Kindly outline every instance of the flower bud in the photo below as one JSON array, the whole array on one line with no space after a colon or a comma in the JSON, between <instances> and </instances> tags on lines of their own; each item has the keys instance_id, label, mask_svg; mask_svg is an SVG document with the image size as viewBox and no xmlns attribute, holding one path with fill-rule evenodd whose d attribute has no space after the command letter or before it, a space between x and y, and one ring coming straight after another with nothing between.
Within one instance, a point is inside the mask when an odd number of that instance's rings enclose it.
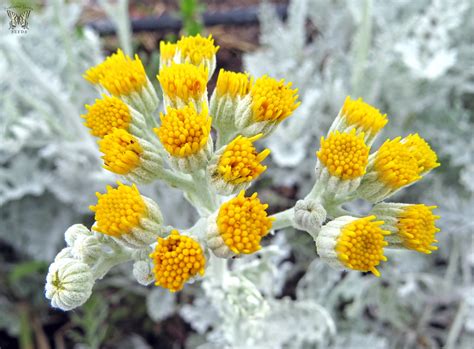
<instances>
[{"instance_id":1,"label":"flower bud","mask_svg":"<svg viewBox=\"0 0 474 349\"><path fill-rule=\"evenodd\" d=\"M294 208L294 224L295 228L306 231L315 239L320 230L322 225L326 219L326 211L322 205L318 201L310 199L298 200Z\"/></svg>"},{"instance_id":2,"label":"flower bud","mask_svg":"<svg viewBox=\"0 0 474 349\"><path fill-rule=\"evenodd\" d=\"M91 294L94 283L93 275L89 266L82 262L71 258L63 258L56 261L50 265L46 279L45 294L47 298L51 300L51 305L56 308L59 308L65 311L74 309L87 301Z\"/></svg>"},{"instance_id":3,"label":"flower bud","mask_svg":"<svg viewBox=\"0 0 474 349\"><path fill-rule=\"evenodd\" d=\"M155 277L153 271L153 266L150 260L140 260L136 261L133 265L133 274L138 283L142 285L147 286L152 283L155 279Z\"/></svg>"}]
</instances>

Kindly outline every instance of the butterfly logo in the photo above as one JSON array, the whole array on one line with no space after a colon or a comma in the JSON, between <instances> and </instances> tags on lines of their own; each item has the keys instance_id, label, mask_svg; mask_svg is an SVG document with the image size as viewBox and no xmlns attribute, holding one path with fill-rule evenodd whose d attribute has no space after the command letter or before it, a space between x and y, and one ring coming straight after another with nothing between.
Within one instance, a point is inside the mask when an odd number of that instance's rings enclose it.
<instances>
[{"instance_id":1,"label":"butterfly logo","mask_svg":"<svg viewBox=\"0 0 474 349\"><path fill-rule=\"evenodd\" d=\"M9 25L9 29L12 30L17 29L17 27L21 27L23 29L27 30L29 29L28 24L28 18L31 12L31 9L27 9L20 13L18 13L10 9L6 9L7 13L10 20Z\"/></svg>"}]
</instances>

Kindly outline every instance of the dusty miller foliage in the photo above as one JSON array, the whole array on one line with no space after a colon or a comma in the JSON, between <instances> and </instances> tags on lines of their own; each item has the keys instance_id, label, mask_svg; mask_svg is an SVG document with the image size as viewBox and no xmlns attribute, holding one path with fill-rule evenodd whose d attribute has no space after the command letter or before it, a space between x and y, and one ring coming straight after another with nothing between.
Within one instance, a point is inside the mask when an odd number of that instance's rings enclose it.
<instances>
[{"instance_id":1,"label":"dusty miller foliage","mask_svg":"<svg viewBox=\"0 0 474 349\"><path fill-rule=\"evenodd\" d=\"M273 152L273 162L267 175L274 184L298 186L301 197L309 190L319 137L325 133L347 95L360 96L390 116L389 136L421 131L440 156L443 166L422 183L405 191L403 200L407 202L440 203L440 249L430 259L411 252L392 252L382 272L382 280L355 272L337 273L315 258L314 246L306 235L296 232L280 235L258 253L234 262L223 283L213 284L214 278L208 278L199 285L189 285L180 298L194 301L181 305L175 296L157 288L148 293L147 306L151 319L160 321L177 312L197 331L188 340L188 348L390 348L437 347L468 348L474 337L472 219L474 171L472 131L473 121L474 69L472 65L473 5L468 1L399 1L395 2L294 0L290 4L288 21L280 23L271 6L263 5L261 13L261 49L245 57L246 70L257 76L265 74L290 81L299 89L303 104L265 143ZM79 119L85 103L91 103L96 96L80 76L84 70L102 60L100 44L93 31L75 29L80 7L57 2L43 13L34 13L30 20L30 30L26 36L3 35L0 39L0 164L1 239L36 259L50 260L57 250L65 228L85 215L94 192L115 179L102 170L96 145ZM183 207L179 196L160 187L152 187L156 197L166 197L165 215L183 226L192 221L193 212L185 208L179 218L171 208ZM352 210L364 211L364 207L353 205ZM296 280L296 290L286 290ZM9 305L1 298L2 309Z\"/></svg>"}]
</instances>

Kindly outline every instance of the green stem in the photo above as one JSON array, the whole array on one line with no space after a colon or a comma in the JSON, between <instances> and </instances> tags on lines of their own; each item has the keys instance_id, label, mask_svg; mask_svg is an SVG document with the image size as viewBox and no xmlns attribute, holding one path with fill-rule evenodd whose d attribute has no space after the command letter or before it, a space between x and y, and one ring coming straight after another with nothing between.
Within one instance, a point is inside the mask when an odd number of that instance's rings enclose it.
<instances>
[{"instance_id":1,"label":"green stem","mask_svg":"<svg viewBox=\"0 0 474 349\"><path fill-rule=\"evenodd\" d=\"M271 217L275 219L272 225L272 229L278 230L281 229L293 226L293 224L294 208L290 208L286 210L273 215Z\"/></svg>"},{"instance_id":2,"label":"green stem","mask_svg":"<svg viewBox=\"0 0 474 349\"><path fill-rule=\"evenodd\" d=\"M365 68L369 51L372 34L372 22L373 0L365 0L361 23L360 24L354 42L353 53L354 51L354 62L352 78L352 94L357 97L361 95L362 91L362 82L364 79Z\"/></svg>"}]
</instances>

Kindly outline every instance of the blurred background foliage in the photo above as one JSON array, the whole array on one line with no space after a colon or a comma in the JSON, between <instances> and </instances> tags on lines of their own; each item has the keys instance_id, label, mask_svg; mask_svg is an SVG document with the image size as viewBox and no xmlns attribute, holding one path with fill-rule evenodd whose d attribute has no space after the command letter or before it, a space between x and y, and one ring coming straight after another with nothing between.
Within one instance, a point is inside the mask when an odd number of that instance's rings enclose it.
<instances>
[{"instance_id":1,"label":"blurred background foliage","mask_svg":"<svg viewBox=\"0 0 474 349\"><path fill-rule=\"evenodd\" d=\"M9 34L7 14L0 15L0 221L0 348L397 348L472 348L474 338L473 241L474 143L472 135L474 120L474 6L470 0L373 1L305 0L262 2L256 0L162 1L91 0L83 2L54 0L46 1L12 1L7 5L32 7L27 35ZM191 285L178 295L136 284L127 265L117 268L94 288L94 295L81 309L68 313L50 309L42 291L48 264L63 245L63 233L70 224L81 222L90 226L93 217L87 208L95 194L116 178L102 170L96 143L80 123L85 104L98 97L80 75L118 47L141 56L150 77L157 75L160 40L177 40L182 34L212 33L220 47L217 67L286 79L298 87L303 105L263 144L273 150L268 172L256 187L274 211L291 206L311 188L318 138L325 133L347 95L360 96L390 115L385 137L417 132L428 139L440 156L442 165L427 179L394 198L398 201L438 204L441 217L440 250L428 257L402 251L391 253L379 280L360 273L336 273L318 261L310 236L297 231L279 232L261 253L234 262L231 276L235 287L224 292L210 280ZM158 183L142 190L157 200L169 224L187 228L197 216L177 192ZM369 208L358 201L346 208L363 213Z\"/></svg>"}]
</instances>

